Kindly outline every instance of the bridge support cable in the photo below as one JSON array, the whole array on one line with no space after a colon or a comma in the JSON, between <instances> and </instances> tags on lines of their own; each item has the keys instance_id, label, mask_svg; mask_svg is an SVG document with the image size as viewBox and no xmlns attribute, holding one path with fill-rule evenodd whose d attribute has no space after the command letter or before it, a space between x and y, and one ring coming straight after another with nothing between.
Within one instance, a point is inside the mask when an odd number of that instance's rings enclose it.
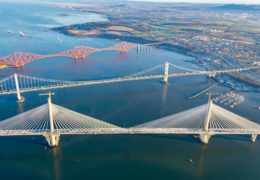
<instances>
[{"instance_id":1,"label":"bridge support cable","mask_svg":"<svg viewBox=\"0 0 260 180\"><path fill-rule=\"evenodd\" d=\"M97 80L81 81L74 81L58 80L39 78L22 75L15 74L7 78L0 80L0 95L9 94L16 94L17 96L18 102L23 102L24 99L21 93L25 92L45 90L64 88L80 86L103 84L131 81L137 81L151 79L158 79L163 78L162 81L164 84L168 84L168 78L171 77L185 76L209 74L210 73L227 73L229 70L207 71L198 71L192 70L171 64L167 62L166 63L157 65L157 66L144 70L143 71L126 76L115 78ZM176 73L178 69L184 70L186 72ZM240 69L238 70L249 70L247 69Z\"/></svg>"},{"instance_id":2,"label":"bridge support cable","mask_svg":"<svg viewBox=\"0 0 260 180\"><path fill-rule=\"evenodd\" d=\"M238 134L251 135L251 140L255 142L258 134L260 133L260 125L220 107L216 105L211 101L206 104L172 115L129 128L122 128L93 118L56 105L51 102L51 97L52 93L42 94L40 95L48 95L48 103L41 106L0 122L0 136L10 136L33 135L43 135L46 139L50 147L54 147L59 145L59 139L61 134L144 134L182 134L199 135L200 139L204 143L208 143L211 135L220 134L218 135Z\"/></svg>"},{"instance_id":3,"label":"bridge support cable","mask_svg":"<svg viewBox=\"0 0 260 180\"><path fill-rule=\"evenodd\" d=\"M14 79L14 75L11 76L6 78L5 78L1 80L0 81L0 92L7 93L10 91L16 92L16 89Z\"/></svg>"},{"instance_id":4,"label":"bridge support cable","mask_svg":"<svg viewBox=\"0 0 260 180\"><path fill-rule=\"evenodd\" d=\"M163 75L163 72L164 64L160 64L158 65L153 67L139 72L135 73L125 76L121 77L124 78L129 78L140 77L144 76L159 75Z\"/></svg>"},{"instance_id":5,"label":"bridge support cable","mask_svg":"<svg viewBox=\"0 0 260 180\"><path fill-rule=\"evenodd\" d=\"M3 121L0 121L0 136L11 136L34 135L41 135L45 137L50 147L54 147L59 145L60 134L111 134L125 132L124 129L109 123L104 122L93 118L70 110L56 105L52 103L51 98L52 93L40 94L41 95L48 95L48 103L39 107L33 109L15 116Z\"/></svg>"},{"instance_id":6,"label":"bridge support cable","mask_svg":"<svg viewBox=\"0 0 260 180\"><path fill-rule=\"evenodd\" d=\"M168 65L174 66L172 67L176 68L189 72L202 72L198 70L195 70L187 68L182 67L175 64L168 63L170 64Z\"/></svg>"},{"instance_id":7,"label":"bridge support cable","mask_svg":"<svg viewBox=\"0 0 260 180\"><path fill-rule=\"evenodd\" d=\"M210 121L211 130L216 132L220 131L232 134L233 133L239 132L251 135L251 142L255 142L259 133L260 126L258 124L248 120L249 119L244 118L222 108L214 104L212 104L212 110L211 115L212 117Z\"/></svg>"},{"instance_id":8,"label":"bridge support cable","mask_svg":"<svg viewBox=\"0 0 260 180\"><path fill-rule=\"evenodd\" d=\"M190 134L197 135L202 143L207 144L212 136L213 135L234 135L238 134L251 135L252 142L255 142L260 131L260 125L240 116L222 108L216 105L210 100L207 104L202 105L182 112L152 121L136 126L132 128L136 131L140 131L140 129L148 133L149 131L154 132L164 132L167 134L173 133L180 134Z\"/></svg>"}]
</instances>

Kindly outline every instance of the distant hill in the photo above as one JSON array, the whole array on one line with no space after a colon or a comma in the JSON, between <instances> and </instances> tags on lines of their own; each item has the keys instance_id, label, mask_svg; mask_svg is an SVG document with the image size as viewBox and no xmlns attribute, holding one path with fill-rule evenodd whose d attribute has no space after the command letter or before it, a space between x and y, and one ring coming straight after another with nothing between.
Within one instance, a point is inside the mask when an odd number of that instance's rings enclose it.
<instances>
[{"instance_id":1,"label":"distant hill","mask_svg":"<svg viewBox=\"0 0 260 180\"><path fill-rule=\"evenodd\" d=\"M214 7L214 9L223 10L236 10L251 11L260 11L260 5L246 5L232 4L228 4L226 5L225 5Z\"/></svg>"}]
</instances>

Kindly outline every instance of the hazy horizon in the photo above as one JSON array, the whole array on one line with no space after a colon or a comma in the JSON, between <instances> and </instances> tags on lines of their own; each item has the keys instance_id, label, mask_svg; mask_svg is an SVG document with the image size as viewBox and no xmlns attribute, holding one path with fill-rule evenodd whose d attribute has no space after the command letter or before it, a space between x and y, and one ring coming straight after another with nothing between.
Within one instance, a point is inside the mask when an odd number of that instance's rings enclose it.
<instances>
[{"instance_id":1,"label":"hazy horizon","mask_svg":"<svg viewBox=\"0 0 260 180\"><path fill-rule=\"evenodd\" d=\"M260 4L260 0L202 0L199 2L196 0L130 0L133 1L139 1L156 2L165 2L182 3L193 3L200 4L198 3L213 4Z\"/></svg>"},{"instance_id":2,"label":"hazy horizon","mask_svg":"<svg viewBox=\"0 0 260 180\"><path fill-rule=\"evenodd\" d=\"M248 4L255 4L260 5L260 0L202 0L199 2L196 0L117 0L120 1L132 1L151 2L156 2L181 3L187 3L202 4L200 3L209 4ZM95 0L44 0L39 2L38 0L0 0L0 2L27 2L42 3L46 2L47 3L62 3L60 2L67 3L74 3L95 2L103 2L105 1ZM112 0L113 2L118 1L116 0Z\"/></svg>"}]
</instances>

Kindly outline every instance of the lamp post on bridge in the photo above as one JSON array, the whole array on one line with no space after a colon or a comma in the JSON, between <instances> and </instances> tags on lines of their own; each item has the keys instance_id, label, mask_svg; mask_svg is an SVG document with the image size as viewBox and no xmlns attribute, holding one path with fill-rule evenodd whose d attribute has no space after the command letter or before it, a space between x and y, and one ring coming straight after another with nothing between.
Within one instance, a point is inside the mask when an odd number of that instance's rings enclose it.
<instances>
[{"instance_id":1,"label":"lamp post on bridge","mask_svg":"<svg viewBox=\"0 0 260 180\"><path fill-rule=\"evenodd\" d=\"M53 97L51 96L56 94L49 92L48 93L38 94L41 96L48 96L48 107L49 115L50 131L48 133L44 134L45 137L50 147L55 147L59 145L59 140L60 134L55 132L54 123L53 113L51 97Z\"/></svg>"}]
</instances>

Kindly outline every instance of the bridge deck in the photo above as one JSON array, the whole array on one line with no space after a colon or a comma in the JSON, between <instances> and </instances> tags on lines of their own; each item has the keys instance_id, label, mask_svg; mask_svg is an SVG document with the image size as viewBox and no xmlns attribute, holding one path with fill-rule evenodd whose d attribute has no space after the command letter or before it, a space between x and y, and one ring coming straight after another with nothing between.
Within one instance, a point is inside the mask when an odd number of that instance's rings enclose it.
<instances>
[{"instance_id":1,"label":"bridge deck","mask_svg":"<svg viewBox=\"0 0 260 180\"><path fill-rule=\"evenodd\" d=\"M139 134L167 134L194 135L198 135L208 133L206 134L217 135L243 135L260 134L260 130L248 130L238 129L224 130L212 129L209 131L182 128L106 128L102 129L98 129L94 130L87 129L75 130L63 129L65 130L59 129L54 132L63 135L95 135L110 135L108 134L115 135L121 135L126 134L130 135ZM21 136L38 135L42 135L46 133L49 133L49 130L44 131L40 131L18 130L1 130L0 132L0 136Z\"/></svg>"}]
</instances>

